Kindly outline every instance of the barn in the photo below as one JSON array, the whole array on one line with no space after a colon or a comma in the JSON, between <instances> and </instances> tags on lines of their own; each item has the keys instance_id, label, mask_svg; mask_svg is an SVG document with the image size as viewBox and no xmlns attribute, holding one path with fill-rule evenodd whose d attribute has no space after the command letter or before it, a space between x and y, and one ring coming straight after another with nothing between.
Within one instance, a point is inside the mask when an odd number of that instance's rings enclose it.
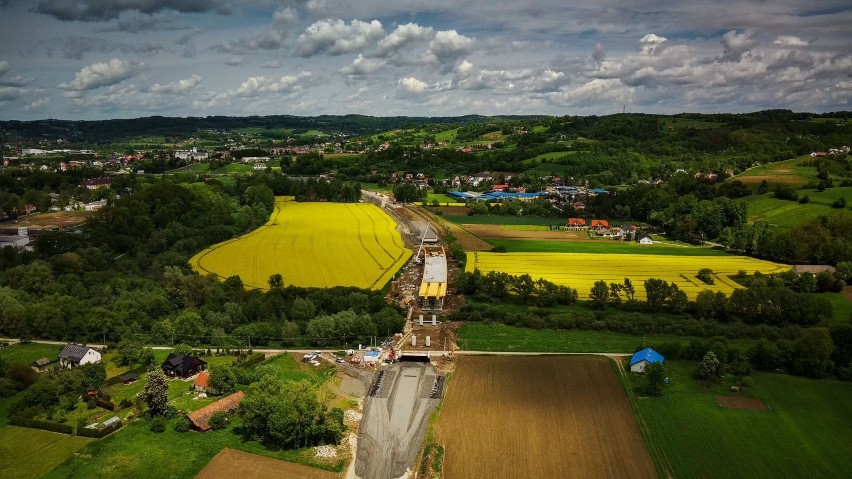
<instances>
[{"instance_id":1,"label":"barn","mask_svg":"<svg viewBox=\"0 0 852 479\"><path fill-rule=\"evenodd\" d=\"M651 348L646 348L635 353L632 357L630 363L630 371L642 373L648 364L656 363L663 364L664 362L664 357L660 354Z\"/></svg>"}]
</instances>

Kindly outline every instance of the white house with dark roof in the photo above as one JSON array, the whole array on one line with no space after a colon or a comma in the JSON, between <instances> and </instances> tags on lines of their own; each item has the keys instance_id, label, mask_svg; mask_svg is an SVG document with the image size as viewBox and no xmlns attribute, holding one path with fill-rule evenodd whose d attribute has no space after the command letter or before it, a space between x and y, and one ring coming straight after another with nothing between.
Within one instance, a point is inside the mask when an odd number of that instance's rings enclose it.
<instances>
[{"instance_id":1,"label":"white house with dark roof","mask_svg":"<svg viewBox=\"0 0 852 479\"><path fill-rule=\"evenodd\" d=\"M101 352L91 347L74 344L67 344L58 355L61 368L68 368L81 366L86 364L99 363L101 360Z\"/></svg>"}]
</instances>

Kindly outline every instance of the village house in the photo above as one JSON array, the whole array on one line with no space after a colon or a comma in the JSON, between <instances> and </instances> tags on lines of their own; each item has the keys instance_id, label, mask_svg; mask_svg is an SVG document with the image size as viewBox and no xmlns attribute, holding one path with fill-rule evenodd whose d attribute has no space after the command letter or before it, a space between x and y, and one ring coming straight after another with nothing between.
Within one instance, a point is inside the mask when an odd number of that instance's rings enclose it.
<instances>
[{"instance_id":1,"label":"village house","mask_svg":"<svg viewBox=\"0 0 852 479\"><path fill-rule=\"evenodd\" d=\"M587 225L585 219L581 218L568 218L567 225L570 228L583 228Z\"/></svg>"},{"instance_id":2,"label":"village house","mask_svg":"<svg viewBox=\"0 0 852 479\"><path fill-rule=\"evenodd\" d=\"M110 187L112 182L112 178L106 177L101 177L99 178L95 178L87 179L83 180L80 186L90 190L94 190L99 188L103 188Z\"/></svg>"},{"instance_id":3,"label":"village house","mask_svg":"<svg viewBox=\"0 0 852 479\"><path fill-rule=\"evenodd\" d=\"M599 219L593 219L591 223L591 228L597 230L609 229L611 227L610 226L607 220Z\"/></svg>"},{"instance_id":4,"label":"village house","mask_svg":"<svg viewBox=\"0 0 852 479\"><path fill-rule=\"evenodd\" d=\"M181 378L185 379L198 373L206 369L206 362L198 358L182 354L170 353L166 360L162 363L161 367L163 371L168 377L175 378Z\"/></svg>"},{"instance_id":5,"label":"village house","mask_svg":"<svg viewBox=\"0 0 852 479\"><path fill-rule=\"evenodd\" d=\"M101 363L101 352L91 347L75 344L67 344L58 355L60 366L63 369L81 366L87 364Z\"/></svg>"},{"instance_id":6,"label":"village house","mask_svg":"<svg viewBox=\"0 0 852 479\"><path fill-rule=\"evenodd\" d=\"M645 234L641 234L636 237L636 241L641 245L648 245L653 244L653 241L650 235Z\"/></svg>"},{"instance_id":7,"label":"village house","mask_svg":"<svg viewBox=\"0 0 852 479\"><path fill-rule=\"evenodd\" d=\"M662 364L664 363L664 357L660 354L651 348L647 348L635 353L630 360L630 371L633 372L643 373L647 365L655 363Z\"/></svg>"}]
</instances>

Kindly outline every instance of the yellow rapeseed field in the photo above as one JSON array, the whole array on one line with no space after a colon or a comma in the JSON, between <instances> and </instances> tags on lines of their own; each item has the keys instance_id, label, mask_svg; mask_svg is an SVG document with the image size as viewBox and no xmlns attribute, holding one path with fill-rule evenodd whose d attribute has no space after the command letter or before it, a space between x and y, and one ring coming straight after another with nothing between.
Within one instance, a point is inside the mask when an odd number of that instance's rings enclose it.
<instances>
[{"instance_id":1,"label":"yellow rapeseed field","mask_svg":"<svg viewBox=\"0 0 852 479\"><path fill-rule=\"evenodd\" d=\"M412 254L404 245L394 221L377 206L369 204L327 203L298 203L277 197L274 213L266 224L254 231L235 239L218 244L199 253L190 260L191 266L202 275L212 273L222 279L235 275L240 276L246 287L268 289L268 278L277 273L282 275L284 284L305 287L353 286L368 289L381 289Z\"/></svg>"},{"instance_id":2,"label":"yellow rapeseed field","mask_svg":"<svg viewBox=\"0 0 852 479\"><path fill-rule=\"evenodd\" d=\"M741 286L727 277L743 270L750 274L758 271L765 274L778 273L789 270L791 266L740 256L680 256L633 254L567 253L506 253L469 252L466 271L472 271L476 268L483 272L496 271L517 275L529 274L535 279L541 278L577 289L580 298L588 298L589 292L594 283L600 279L608 283L622 283L625 278L630 278L636 291L635 298L645 300L643 283L646 279L656 278L675 283L693 300L699 292L707 289L728 294ZM701 268L711 268L714 273L715 285L708 285L695 277Z\"/></svg>"}]
</instances>

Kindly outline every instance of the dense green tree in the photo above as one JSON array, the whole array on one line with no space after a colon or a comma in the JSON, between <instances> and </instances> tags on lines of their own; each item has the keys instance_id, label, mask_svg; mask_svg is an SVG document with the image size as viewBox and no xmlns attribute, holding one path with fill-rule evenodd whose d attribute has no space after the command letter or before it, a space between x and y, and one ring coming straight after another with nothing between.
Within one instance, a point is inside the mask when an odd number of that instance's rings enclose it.
<instances>
[{"instance_id":1,"label":"dense green tree","mask_svg":"<svg viewBox=\"0 0 852 479\"><path fill-rule=\"evenodd\" d=\"M644 382L644 393L657 397L662 395L665 375L665 369L662 363L651 363L646 366L644 370L645 381Z\"/></svg>"},{"instance_id":2,"label":"dense green tree","mask_svg":"<svg viewBox=\"0 0 852 479\"><path fill-rule=\"evenodd\" d=\"M237 383L237 378L231 367L227 365L214 365L209 368L209 386L216 394L225 395L233 393L236 389Z\"/></svg>"},{"instance_id":3,"label":"dense green tree","mask_svg":"<svg viewBox=\"0 0 852 479\"><path fill-rule=\"evenodd\" d=\"M166 376L160 368L153 368L146 374L146 383L143 390L138 397L147 404L149 415L155 417L162 417L168 412L168 384Z\"/></svg>"},{"instance_id":4,"label":"dense green tree","mask_svg":"<svg viewBox=\"0 0 852 479\"><path fill-rule=\"evenodd\" d=\"M833 349L832 338L827 328L809 328L802 333L794 343L794 360L792 364L793 368L796 373L811 377L821 377L825 375L831 364L830 360Z\"/></svg>"},{"instance_id":5,"label":"dense green tree","mask_svg":"<svg viewBox=\"0 0 852 479\"><path fill-rule=\"evenodd\" d=\"M590 305L595 309L603 310L609 302L610 291L609 287L605 281L600 280L595 282L590 291L589 296Z\"/></svg>"}]
</instances>

